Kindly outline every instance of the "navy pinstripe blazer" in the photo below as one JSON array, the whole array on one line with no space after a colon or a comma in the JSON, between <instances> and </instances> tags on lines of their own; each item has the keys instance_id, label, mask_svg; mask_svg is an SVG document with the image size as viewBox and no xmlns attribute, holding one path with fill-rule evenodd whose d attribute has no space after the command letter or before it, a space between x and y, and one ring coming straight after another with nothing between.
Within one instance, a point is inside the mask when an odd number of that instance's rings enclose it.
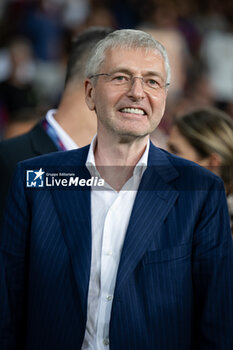
<instances>
[{"instance_id":1,"label":"navy pinstripe blazer","mask_svg":"<svg viewBox=\"0 0 233 350\"><path fill-rule=\"evenodd\" d=\"M226 203L222 181L210 172L192 163L172 155L151 145L149 154L148 167L144 174L136 197L126 235L118 271L110 321L110 350L233 350L233 257L232 242ZM80 178L90 176L84 165L88 151L86 147L78 150L56 153L20 163L17 168L7 205L4 223L0 238L0 350L77 350L81 348L84 336L87 313L87 301L91 256L91 234L90 189L25 189L25 169L75 169Z\"/></svg>"}]
</instances>

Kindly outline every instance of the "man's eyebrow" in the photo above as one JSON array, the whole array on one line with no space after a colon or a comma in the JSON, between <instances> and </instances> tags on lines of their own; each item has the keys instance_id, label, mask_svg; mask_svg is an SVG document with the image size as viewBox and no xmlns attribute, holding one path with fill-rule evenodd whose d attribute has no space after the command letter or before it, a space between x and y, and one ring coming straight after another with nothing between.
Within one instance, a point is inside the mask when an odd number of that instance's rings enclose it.
<instances>
[{"instance_id":1,"label":"man's eyebrow","mask_svg":"<svg viewBox=\"0 0 233 350\"><path fill-rule=\"evenodd\" d=\"M130 75L134 75L134 74L130 69L122 67L119 67L114 69L109 73L111 74L120 73L124 73ZM143 73L142 76L147 77L149 76L158 77L163 80L165 80L163 76L162 76L160 72L152 71L147 71L147 73L146 71L144 75Z\"/></svg>"},{"instance_id":2,"label":"man's eyebrow","mask_svg":"<svg viewBox=\"0 0 233 350\"><path fill-rule=\"evenodd\" d=\"M142 75L145 76L153 76L161 78L163 81L164 79L164 78L160 72L152 71L146 71L148 72L144 72L146 73Z\"/></svg>"},{"instance_id":3,"label":"man's eyebrow","mask_svg":"<svg viewBox=\"0 0 233 350\"><path fill-rule=\"evenodd\" d=\"M124 73L130 75L132 75L132 71L128 70L130 69L124 68L119 67L114 69L109 73L111 74L120 73Z\"/></svg>"}]
</instances>

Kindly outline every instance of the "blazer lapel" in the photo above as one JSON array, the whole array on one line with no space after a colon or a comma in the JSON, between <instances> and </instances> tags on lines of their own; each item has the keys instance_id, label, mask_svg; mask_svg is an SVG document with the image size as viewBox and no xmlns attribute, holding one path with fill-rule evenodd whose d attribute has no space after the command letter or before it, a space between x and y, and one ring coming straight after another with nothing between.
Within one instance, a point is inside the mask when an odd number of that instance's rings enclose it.
<instances>
[{"instance_id":1,"label":"blazer lapel","mask_svg":"<svg viewBox=\"0 0 233 350\"><path fill-rule=\"evenodd\" d=\"M164 153L160 150L151 145L148 162L148 166L144 174L140 185L138 191L133 208L126 235L123 248L120 262L118 272L115 291L115 297L120 290L130 274L135 268L149 246L153 234L155 234L163 223L174 204L178 196L178 192L176 190L169 182L176 178L178 174L176 170L169 161Z\"/></svg>"},{"instance_id":2,"label":"blazer lapel","mask_svg":"<svg viewBox=\"0 0 233 350\"><path fill-rule=\"evenodd\" d=\"M84 317L86 316L87 304L87 299L90 273L91 253L91 214L90 187L81 187L77 188L67 188L63 190L55 190L51 191L54 199L54 204L57 210L60 221L65 242L67 246L71 257L71 261L80 300ZM85 162L88 149L87 147L80 165L80 159L75 158L71 160L69 158L69 165L66 169L77 169L75 176L79 176L80 179L86 179L90 178L90 174L85 166ZM76 155L77 151L72 154ZM78 151L78 155L82 152Z\"/></svg>"}]
</instances>

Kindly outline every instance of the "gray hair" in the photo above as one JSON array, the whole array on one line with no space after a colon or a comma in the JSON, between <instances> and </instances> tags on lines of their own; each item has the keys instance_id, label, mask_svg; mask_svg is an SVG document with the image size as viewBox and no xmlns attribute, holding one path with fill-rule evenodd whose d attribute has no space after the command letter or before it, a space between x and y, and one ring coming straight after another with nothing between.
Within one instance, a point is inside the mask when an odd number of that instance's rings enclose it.
<instances>
[{"instance_id":1,"label":"gray hair","mask_svg":"<svg viewBox=\"0 0 233 350\"><path fill-rule=\"evenodd\" d=\"M105 59L106 51L110 49L118 47L123 48L144 48L148 50L155 50L159 52L164 59L166 74L166 84L170 84L170 77L171 75L170 70L170 66L168 56L166 50L162 44L155 39L149 34L140 30L125 29L121 30L117 30L109 34L107 37L100 41L98 43L94 48L88 58L86 66L85 73L86 77L90 77L95 75L99 73L101 66Z\"/></svg>"}]
</instances>

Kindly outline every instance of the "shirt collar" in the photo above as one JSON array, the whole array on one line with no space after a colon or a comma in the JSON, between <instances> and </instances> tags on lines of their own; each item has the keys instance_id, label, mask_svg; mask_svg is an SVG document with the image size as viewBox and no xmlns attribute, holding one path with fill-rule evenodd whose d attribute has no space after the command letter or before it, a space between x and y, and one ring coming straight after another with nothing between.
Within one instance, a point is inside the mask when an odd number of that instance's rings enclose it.
<instances>
[{"instance_id":1,"label":"shirt collar","mask_svg":"<svg viewBox=\"0 0 233 350\"><path fill-rule=\"evenodd\" d=\"M94 155L94 151L96 146L97 139L97 135L96 133L92 140L90 145L89 150L86 161L86 166L89 170L89 167L94 167L94 168L96 167Z\"/></svg>"},{"instance_id":2,"label":"shirt collar","mask_svg":"<svg viewBox=\"0 0 233 350\"><path fill-rule=\"evenodd\" d=\"M73 140L59 124L55 119L54 116L55 112L56 114L56 109L52 109L48 111L45 118L46 118L47 122L50 124L57 134L57 135L61 140L64 145L66 150L78 149L78 146Z\"/></svg>"}]
</instances>

